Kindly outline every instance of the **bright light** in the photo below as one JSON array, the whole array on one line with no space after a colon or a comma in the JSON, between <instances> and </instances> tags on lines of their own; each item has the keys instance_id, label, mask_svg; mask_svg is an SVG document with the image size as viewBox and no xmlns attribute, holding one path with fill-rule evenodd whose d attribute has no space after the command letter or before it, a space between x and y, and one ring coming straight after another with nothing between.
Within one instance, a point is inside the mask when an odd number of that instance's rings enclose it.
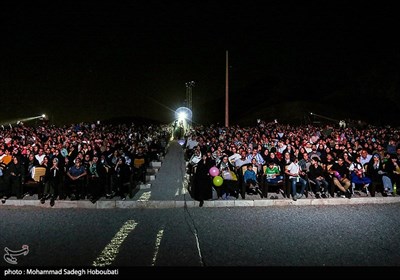
<instances>
[{"instance_id":1,"label":"bright light","mask_svg":"<svg viewBox=\"0 0 400 280\"><path fill-rule=\"evenodd\" d=\"M180 112L178 115L178 120L184 120L188 117L187 116L186 112Z\"/></svg>"},{"instance_id":2,"label":"bright light","mask_svg":"<svg viewBox=\"0 0 400 280\"><path fill-rule=\"evenodd\" d=\"M192 112L189 108L185 107L179 107L175 112L175 119L179 120L180 121L186 120L187 121L191 121L192 117Z\"/></svg>"},{"instance_id":3,"label":"bright light","mask_svg":"<svg viewBox=\"0 0 400 280\"><path fill-rule=\"evenodd\" d=\"M183 136L190 129L192 118L192 112L189 108L185 107L180 107L175 111L175 115L174 128L176 132L180 131L180 136L178 136L174 135L174 139L175 137L179 138Z\"/></svg>"},{"instance_id":4,"label":"bright light","mask_svg":"<svg viewBox=\"0 0 400 280\"><path fill-rule=\"evenodd\" d=\"M1 123L1 124L6 125L10 122L11 123L16 123L17 125L22 124L25 122L26 122L37 119L46 120L47 120L47 118L45 114L41 114L36 116L28 117L20 119L13 120L11 121L9 120L6 122Z\"/></svg>"}]
</instances>

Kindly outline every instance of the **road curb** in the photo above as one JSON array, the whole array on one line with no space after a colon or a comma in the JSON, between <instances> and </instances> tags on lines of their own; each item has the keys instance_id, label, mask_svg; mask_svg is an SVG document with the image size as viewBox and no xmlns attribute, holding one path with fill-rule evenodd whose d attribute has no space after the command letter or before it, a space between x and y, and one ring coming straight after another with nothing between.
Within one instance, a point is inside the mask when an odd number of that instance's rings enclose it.
<instances>
[{"instance_id":1,"label":"road curb","mask_svg":"<svg viewBox=\"0 0 400 280\"><path fill-rule=\"evenodd\" d=\"M13 200L11 199L0 205L0 208L11 207L29 207L52 208L72 208L95 209L113 209L117 208L122 209L143 208L150 209L160 209L190 207L199 207L199 202L191 200L181 200L177 201L169 200L163 200L133 201L129 200L121 201L97 201L93 203L90 201L67 201L69 200L55 201L55 206L50 206L49 201L43 204L41 204L39 200ZM233 207L256 207L291 206L346 205L373 204L400 203L400 196L394 197L367 197L347 199L348 198L306 199L299 199L296 201L289 199L276 199L272 200L268 199L254 200L216 200L204 201L203 207L208 208Z\"/></svg>"}]
</instances>

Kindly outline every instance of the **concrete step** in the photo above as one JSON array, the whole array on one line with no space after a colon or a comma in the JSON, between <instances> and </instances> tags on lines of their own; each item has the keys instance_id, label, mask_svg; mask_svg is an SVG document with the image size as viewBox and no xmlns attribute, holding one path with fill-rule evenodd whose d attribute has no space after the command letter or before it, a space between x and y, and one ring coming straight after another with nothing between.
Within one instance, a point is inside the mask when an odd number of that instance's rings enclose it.
<instances>
[{"instance_id":1,"label":"concrete step","mask_svg":"<svg viewBox=\"0 0 400 280\"><path fill-rule=\"evenodd\" d=\"M151 183L142 183L144 184L140 184L138 185L140 190L149 189L151 188Z\"/></svg>"},{"instance_id":2,"label":"concrete step","mask_svg":"<svg viewBox=\"0 0 400 280\"><path fill-rule=\"evenodd\" d=\"M154 161L150 162L150 167L157 168L161 168L161 164L163 164L159 161Z\"/></svg>"},{"instance_id":3,"label":"concrete step","mask_svg":"<svg viewBox=\"0 0 400 280\"><path fill-rule=\"evenodd\" d=\"M147 168L146 171L147 174L150 175L154 175L158 173L159 169L160 168Z\"/></svg>"},{"instance_id":4,"label":"concrete step","mask_svg":"<svg viewBox=\"0 0 400 280\"><path fill-rule=\"evenodd\" d=\"M146 182L150 181L154 181L156 178L156 176L154 175L146 175Z\"/></svg>"}]
</instances>

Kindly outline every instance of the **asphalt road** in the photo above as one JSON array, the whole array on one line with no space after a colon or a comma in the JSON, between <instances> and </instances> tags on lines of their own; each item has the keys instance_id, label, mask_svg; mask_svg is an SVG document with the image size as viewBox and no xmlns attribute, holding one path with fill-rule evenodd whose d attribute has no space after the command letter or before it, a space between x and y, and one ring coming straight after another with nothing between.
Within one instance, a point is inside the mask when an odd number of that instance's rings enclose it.
<instances>
[{"instance_id":1,"label":"asphalt road","mask_svg":"<svg viewBox=\"0 0 400 280\"><path fill-rule=\"evenodd\" d=\"M51 209L16 207L0 208L0 247L19 251L23 245L29 245L29 254L16 257L19 264L11 265L2 258L0 265L10 267L65 267L103 265L105 248L109 247L107 265L113 267L222 267L226 266L237 267L258 267L281 266L293 267L314 266L318 267L333 266L400 266L400 204L320 206L205 208L143 209Z\"/></svg>"}]
</instances>

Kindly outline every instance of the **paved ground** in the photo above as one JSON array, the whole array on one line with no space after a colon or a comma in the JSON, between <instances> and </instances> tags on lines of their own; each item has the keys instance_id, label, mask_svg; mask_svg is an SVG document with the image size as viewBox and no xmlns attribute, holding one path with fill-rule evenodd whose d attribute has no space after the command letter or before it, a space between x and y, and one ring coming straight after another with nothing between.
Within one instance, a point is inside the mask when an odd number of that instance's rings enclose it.
<instances>
[{"instance_id":1,"label":"paved ground","mask_svg":"<svg viewBox=\"0 0 400 280\"><path fill-rule=\"evenodd\" d=\"M170 141L167 153L158 172L156 174L156 179L152 181L149 189L135 188L133 198L122 201L118 198L110 199L103 198L94 203L87 200L75 201L64 200L56 202L53 208L164 208L197 207L199 203L192 199L188 191L188 178L185 174L185 163L183 155L183 150L177 141ZM369 197L362 193L359 195L355 195L350 199L337 197L324 199L317 199L313 197L303 198L295 202L291 199L283 198L282 194L276 194L270 193L267 199L256 195L251 196L247 195L245 199L240 198L227 200L215 200L205 201L204 207L264 207L268 206L303 205L329 205L377 203L393 203L400 202L400 196L390 197L384 197L379 193L374 197ZM44 205L40 203L36 196L20 199L11 198L2 205L0 207L9 206L27 206L50 207L48 200ZM270 199L271 195L278 196L278 199Z\"/></svg>"},{"instance_id":2,"label":"paved ground","mask_svg":"<svg viewBox=\"0 0 400 280\"><path fill-rule=\"evenodd\" d=\"M17 256L18 264L11 267L92 267L94 262L120 268L162 266L197 267L262 267L268 272L266 267L285 267L280 273L291 267L326 267L337 266L354 267L371 266L398 267L400 263L400 202L390 204L376 204L324 206L241 207L207 208L131 209L47 209L35 207L16 207L0 208L0 249L7 248L14 250L21 249L23 245L29 245L29 253L25 256ZM0 267L9 265L1 257ZM246 271L254 274L254 269Z\"/></svg>"}]
</instances>

